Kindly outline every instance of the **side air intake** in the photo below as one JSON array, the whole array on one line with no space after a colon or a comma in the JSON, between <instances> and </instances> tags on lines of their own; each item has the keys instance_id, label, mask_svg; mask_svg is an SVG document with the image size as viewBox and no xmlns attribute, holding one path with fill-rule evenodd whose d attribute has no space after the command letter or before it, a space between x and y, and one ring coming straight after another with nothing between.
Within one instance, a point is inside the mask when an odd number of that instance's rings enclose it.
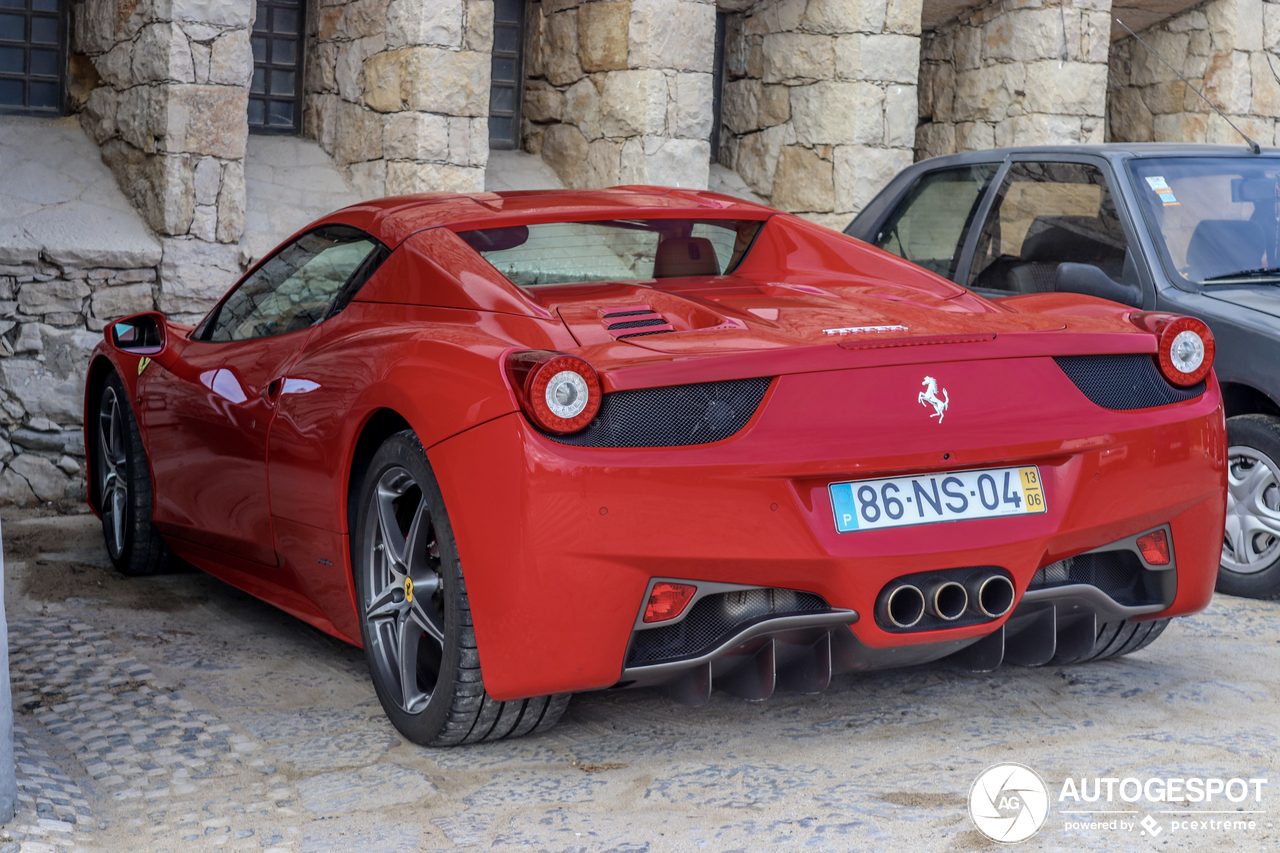
<instances>
[{"instance_id":1,"label":"side air intake","mask_svg":"<svg viewBox=\"0 0 1280 853\"><path fill-rule=\"evenodd\" d=\"M1187 388L1179 388L1169 383L1160 373L1152 356L1145 354L1113 354L1103 355L1054 357L1057 364L1086 397L1099 406L1115 410L1128 410L1150 408L1193 399L1205 393L1206 385L1203 381Z\"/></svg>"}]
</instances>

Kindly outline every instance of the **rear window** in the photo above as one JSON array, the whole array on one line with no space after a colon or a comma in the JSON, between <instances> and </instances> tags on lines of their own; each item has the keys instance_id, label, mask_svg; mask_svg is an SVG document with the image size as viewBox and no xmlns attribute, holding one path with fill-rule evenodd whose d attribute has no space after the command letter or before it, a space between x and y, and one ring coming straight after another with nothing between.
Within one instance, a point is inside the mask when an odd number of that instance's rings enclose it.
<instances>
[{"instance_id":1,"label":"rear window","mask_svg":"<svg viewBox=\"0 0 1280 853\"><path fill-rule=\"evenodd\" d=\"M727 274L739 264L764 222L756 220L615 220L549 223L513 226L460 232L458 236L470 245L510 281L524 287L585 282L653 279Z\"/></svg>"}]
</instances>

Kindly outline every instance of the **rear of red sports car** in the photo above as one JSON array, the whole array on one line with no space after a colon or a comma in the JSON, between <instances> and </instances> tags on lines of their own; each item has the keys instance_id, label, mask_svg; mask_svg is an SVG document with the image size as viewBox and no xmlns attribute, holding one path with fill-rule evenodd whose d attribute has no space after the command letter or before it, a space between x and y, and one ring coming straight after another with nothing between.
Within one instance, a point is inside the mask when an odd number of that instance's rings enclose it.
<instances>
[{"instance_id":1,"label":"rear of red sports car","mask_svg":"<svg viewBox=\"0 0 1280 853\"><path fill-rule=\"evenodd\" d=\"M1209 330L1197 320L1144 312L1084 296L1039 294L989 301L902 260L786 214L705 193L622 187L608 192L387 199L333 213L280 250L280 286L271 282L272 257L246 276L196 330L132 319L108 328L87 388L95 506L123 539L134 574L159 560L160 539L181 556L338 636L364 644L379 697L396 727L419 744L465 743L540 730L554 722L572 691L655 685L694 705L715 689L758 700L781 688L817 693L838 673L924 662L951 655L969 668L1091 660L1129 653L1153 642L1170 619L1207 605L1220 559L1226 490L1223 412ZM118 502L122 474L150 502Z\"/></svg>"}]
</instances>

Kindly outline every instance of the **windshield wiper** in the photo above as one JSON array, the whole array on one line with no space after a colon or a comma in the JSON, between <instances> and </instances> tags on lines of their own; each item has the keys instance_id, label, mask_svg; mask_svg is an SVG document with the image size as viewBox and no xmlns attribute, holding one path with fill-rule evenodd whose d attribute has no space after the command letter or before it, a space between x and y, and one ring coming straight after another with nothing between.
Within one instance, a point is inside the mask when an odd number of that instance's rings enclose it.
<instances>
[{"instance_id":1,"label":"windshield wiper","mask_svg":"<svg viewBox=\"0 0 1280 853\"><path fill-rule=\"evenodd\" d=\"M1245 270L1236 272L1208 277L1202 280L1202 283L1229 283L1233 280L1240 279L1248 279L1269 277L1280 278L1280 266Z\"/></svg>"}]
</instances>

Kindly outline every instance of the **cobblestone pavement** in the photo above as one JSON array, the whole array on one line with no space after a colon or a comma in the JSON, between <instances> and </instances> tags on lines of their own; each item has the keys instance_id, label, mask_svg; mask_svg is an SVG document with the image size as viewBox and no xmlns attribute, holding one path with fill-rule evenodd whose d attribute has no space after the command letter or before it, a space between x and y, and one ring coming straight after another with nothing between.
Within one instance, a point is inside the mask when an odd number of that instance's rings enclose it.
<instances>
[{"instance_id":1,"label":"cobblestone pavement","mask_svg":"<svg viewBox=\"0 0 1280 853\"><path fill-rule=\"evenodd\" d=\"M107 568L97 520L74 509L4 510L4 544L20 794L20 814L0 835L0 853L83 851L288 851L292 853L468 850L539 851L958 851L998 849L975 830L964 803L978 772L999 761L1018 761L1039 771L1055 793L1065 777L1272 777L1280 742L1274 710L1280 697L1280 604L1219 597L1205 614L1176 621L1151 648L1118 662L968 674L940 665L837 678L822 696L780 695L756 705L717 694L706 708L687 709L645 690L576 696L560 726L540 737L470 748L428 751L404 742L384 720L358 652L197 571L126 580ZM1280 838L1279 776L1251 808L1256 829L1240 832L1163 830L1157 839L1132 831L1067 828L1071 816L1055 813L1023 850L1274 850Z\"/></svg>"}]
</instances>

